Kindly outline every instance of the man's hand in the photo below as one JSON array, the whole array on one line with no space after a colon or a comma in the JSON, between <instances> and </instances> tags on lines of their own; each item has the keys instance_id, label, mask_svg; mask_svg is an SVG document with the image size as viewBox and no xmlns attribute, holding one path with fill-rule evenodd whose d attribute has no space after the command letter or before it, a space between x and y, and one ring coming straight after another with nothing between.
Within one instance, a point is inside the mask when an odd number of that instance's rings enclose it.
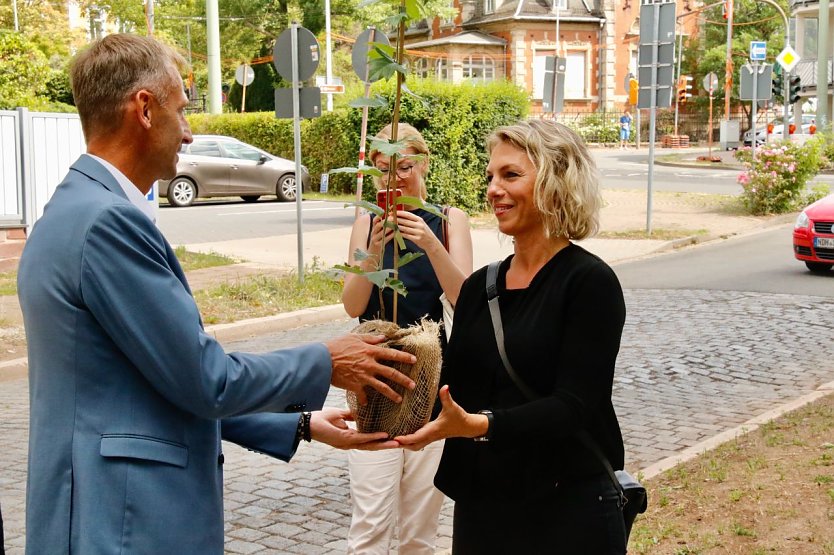
<instances>
[{"instance_id":1,"label":"man's hand","mask_svg":"<svg viewBox=\"0 0 834 555\"><path fill-rule=\"evenodd\" d=\"M377 377L382 377L412 390L416 385L410 378L391 367L378 362L382 360L386 360L411 364L416 363L416 357L409 353L376 346L385 340L384 336L348 334L324 343L330 352L332 363L331 385L354 392L360 404L366 404L367 398L363 388L369 385L394 402L401 402L402 397Z\"/></svg>"},{"instance_id":2,"label":"man's hand","mask_svg":"<svg viewBox=\"0 0 834 555\"><path fill-rule=\"evenodd\" d=\"M310 424L311 438L336 448L341 449L378 450L401 447L396 441L390 440L385 432L369 433L361 433L349 427L345 422L353 419L349 410L333 408L325 408L320 411L312 412Z\"/></svg>"},{"instance_id":3,"label":"man's hand","mask_svg":"<svg viewBox=\"0 0 834 555\"><path fill-rule=\"evenodd\" d=\"M394 440L404 448L415 451L421 450L428 444L438 440L453 437L478 437L483 435L487 432L488 426L487 416L479 414L469 414L453 400L449 391L449 387L445 385L440 390L438 394L442 405L442 409L437 419L431 421L415 432L408 435L395 437Z\"/></svg>"}]
</instances>

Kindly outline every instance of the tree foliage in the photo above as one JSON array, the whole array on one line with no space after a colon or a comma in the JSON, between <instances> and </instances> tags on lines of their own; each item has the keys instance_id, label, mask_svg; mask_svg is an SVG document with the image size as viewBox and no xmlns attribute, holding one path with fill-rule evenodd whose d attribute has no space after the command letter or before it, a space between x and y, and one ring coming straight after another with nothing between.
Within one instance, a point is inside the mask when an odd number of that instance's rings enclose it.
<instances>
[{"instance_id":1,"label":"tree foliage","mask_svg":"<svg viewBox=\"0 0 834 555\"><path fill-rule=\"evenodd\" d=\"M720 84L714 95L714 108L716 114L723 113L724 99L724 80L727 55L727 20L723 19L721 4L703 12L699 34L684 42L683 56L681 65L683 74L693 75L694 95L690 102L699 109L703 109L708 103L708 96L702 86L703 78L710 72L716 73ZM741 66L749 61L749 46L751 41L767 41L767 63L774 63L775 58L784 46L784 23L777 10L769 4L752 0L735 0L732 43L733 81L731 101L731 110L735 110L739 105L749 110L749 102L738 101L739 74ZM790 13L787 0L775 0L786 12Z\"/></svg>"},{"instance_id":2,"label":"tree foliage","mask_svg":"<svg viewBox=\"0 0 834 555\"><path fill-rule=\"evenodd\" d=\"M4 60L0 66L0 109L11 109L21 106L27 106L31 104L30 100L42 95L46 89L46 83L50 75L50 68L45 54L30 40L20 33L0 31L0 59Z\"/></svg>"}]
</instances>

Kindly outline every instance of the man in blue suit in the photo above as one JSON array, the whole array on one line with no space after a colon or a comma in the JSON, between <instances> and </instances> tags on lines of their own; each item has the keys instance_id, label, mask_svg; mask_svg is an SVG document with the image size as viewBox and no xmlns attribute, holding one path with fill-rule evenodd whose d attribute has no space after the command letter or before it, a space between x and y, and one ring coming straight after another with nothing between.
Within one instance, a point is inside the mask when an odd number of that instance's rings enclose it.
<instances>
[{"instance_id":1,"label":"man in blue suit","mask_svg":"<svg viewBox=\"0 0 834 555\"><path fill-rule=\"evenodd\" d=\"M77 56L71 69L72 88L87 143L87 154L80 156L46 207L27 242L19 266L18 289L28 339L30 390L30 436L27 497L27 552L34 554L219 554L223 552L222 463L221 438L287 461L294 453L300 439L317 439L338 447L381 448L397 445L382 434L361 434L346 426L347 412L336 409L298 413L322 406L330 385L355 391L364 398L363 387L372 386L396 401L401 398L388 384L413 387L413 381L378 360L414 363L413 355L379 347L380 337L343 336L332 341L258 355L225 352L204 330L184 274L171 248L148 214L144 196L155 180L174 177L179 147L192 139L183 111L187 102L179 72L183 58L151 38L111 34Z\"/></svg>"}]
</instances>

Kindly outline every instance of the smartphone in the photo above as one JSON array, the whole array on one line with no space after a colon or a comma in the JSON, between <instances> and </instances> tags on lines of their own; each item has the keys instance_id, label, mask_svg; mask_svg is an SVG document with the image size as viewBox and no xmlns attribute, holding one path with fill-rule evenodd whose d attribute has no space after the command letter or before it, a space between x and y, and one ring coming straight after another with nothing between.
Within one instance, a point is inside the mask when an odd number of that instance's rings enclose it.
<instances>
[{"instance_id":1,"label":"smartphone","mask_svg":"<svg viewBox=\"0 0 834 555\"><path fill-rule=\"evenodd\" d=\"M387 190L381 190L377 192L377 205L385 211L386 211L390 208L390 204L387 197ZM394 195L395 198L402 196L402 189L396 189ZM402 204L398 204L396 207L396 210L402 210L404 209Z\"/></svg>"}]
</instances>

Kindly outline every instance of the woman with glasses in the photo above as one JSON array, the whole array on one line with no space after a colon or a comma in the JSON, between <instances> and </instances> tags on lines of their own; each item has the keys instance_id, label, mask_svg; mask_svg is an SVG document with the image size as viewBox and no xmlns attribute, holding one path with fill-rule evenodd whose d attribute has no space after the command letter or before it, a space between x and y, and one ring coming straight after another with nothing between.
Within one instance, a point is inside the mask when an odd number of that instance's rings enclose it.
<instances>
[{"instance_id":1,"label":"woman with glasses","mask_svg":"<svg viewBox=\"0 0 834 555\"><path fill-rule=\"evenodd\" d=\"M442 441L414 453L401 449L371 452L350 451L349 463L352 517L348 538L348 554L387 554L393 551L388 547L396 529L400 554L433 554L440 510L444 497L432 484L442 451ZM398 225L406 246L405 252L421 252L425 254L400 269L399 274L409 293L398 298L397 324L405 327L425 317L441 322L444 315L440 297L444 293L453 306L456 302L462 283L472 271L472 245L468 216L457 208L449 208L446 238L442 218L419 207L403 206L397 213ZM429 168L429 150L422 135L410 125L399 123L397 138L408 146L397 158L394 168L388 156L376 150L370 151L369 162L382 172L382 177L373 180L377 188L384 188L393 170L396 189L402 190L402 195L426 200L425 178ZM348 256L350 265L359 265L366 271L376 270L384 239L383 268L393 268L393 230L383 227L383 219L364 213L353 225ZM381 313L378 288L363 276L347 273L341 300L348 314L363 321L381 318L392 320L393 292L387 288L383 290L385 314ZM376 139L388 140L391 136L390 124L377 133ZM358 261L356 250L367 251L371 256Z\"/></svg>"}]
</instances>

